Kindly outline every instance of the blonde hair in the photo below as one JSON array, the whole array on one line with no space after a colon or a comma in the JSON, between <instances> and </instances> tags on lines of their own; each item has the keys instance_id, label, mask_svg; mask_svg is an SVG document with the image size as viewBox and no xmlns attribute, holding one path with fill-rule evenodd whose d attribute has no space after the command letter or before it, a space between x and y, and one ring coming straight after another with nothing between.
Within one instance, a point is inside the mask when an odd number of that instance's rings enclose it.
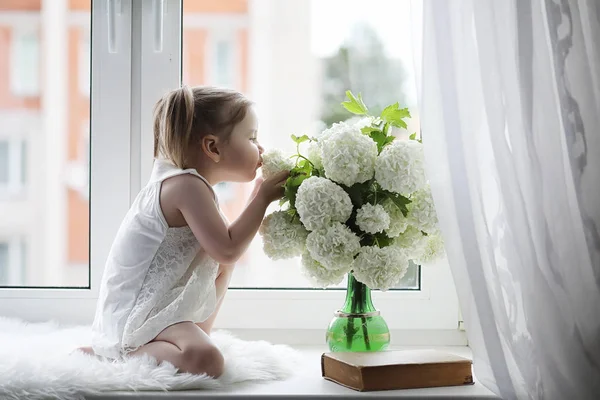
<instances>
[{"instance_id":1,"label":"blonde hair","mask_svg":"<svg viewBox=\"0 0 600 400\"><path fill-rule=\"evenodd\" d=\"M242 94L233 90L206 86L190 87L185 85L168 93L156 103L153 114L154 124L154 157L163 156L169 159L178 167L184 169L189 167L188 153L191 148L199 144L202 138L208 134L213 134L228 140L234 126L243 120L248 109L253 103Z\"/></svg>"}]
</instances>

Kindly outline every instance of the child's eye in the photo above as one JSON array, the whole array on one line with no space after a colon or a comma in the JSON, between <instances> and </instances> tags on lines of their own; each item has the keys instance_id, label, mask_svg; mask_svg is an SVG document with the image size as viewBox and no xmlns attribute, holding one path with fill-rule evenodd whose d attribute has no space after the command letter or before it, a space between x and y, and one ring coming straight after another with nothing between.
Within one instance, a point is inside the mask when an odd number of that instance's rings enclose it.
<instances>
[{"instance_id":1,"label":"child's eye","mask_svg":"<svg viewBox=\"0 0 600 400\"><path fill-rule=\"evenodd\" d=\"M257 138L251 138L250 140L254 142L257 142Z\"/></svg>"}]
</instances>

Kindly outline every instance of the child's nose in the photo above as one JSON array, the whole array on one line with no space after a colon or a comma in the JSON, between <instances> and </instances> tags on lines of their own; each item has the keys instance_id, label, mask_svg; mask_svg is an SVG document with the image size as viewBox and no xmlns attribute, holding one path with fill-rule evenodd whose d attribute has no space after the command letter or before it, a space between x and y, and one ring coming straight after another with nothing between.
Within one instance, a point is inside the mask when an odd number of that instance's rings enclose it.
<instances>
[{"instance_id":1,"label":"child's nose","mask_svg":"<svg viewBox=\"0 0 600 400\"><path fill-rule=\"evenodd\" d=\"M264 147L263 149L262 145L259 144L258 146L259 150L259 154L263 154L264 152Z\"/></svg>"}]
</instances>

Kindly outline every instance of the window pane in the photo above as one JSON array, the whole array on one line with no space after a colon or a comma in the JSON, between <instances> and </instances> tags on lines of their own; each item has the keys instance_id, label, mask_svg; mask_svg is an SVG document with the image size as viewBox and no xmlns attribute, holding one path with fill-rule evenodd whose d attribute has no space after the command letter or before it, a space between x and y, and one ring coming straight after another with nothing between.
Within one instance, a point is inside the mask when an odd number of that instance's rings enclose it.
<instances>
[{"instance_id":1,"label":"window pane","mask_svg":"<svg viewBox=\"0 0 600 400\"><path fill-rule=\"evenodd\" d=\"M0 285L5 285L8 280L9 256L9 248L8 243L0 242Z\"/></svg>"},{"instance_id":2,"label":"window pane","mask_svg":"<svg viewBox=\"0 0 600 400\"><path fill-rule=\"evenodd\" d=\"M11 32L12 41L11 46L11 72L10 81L13 94L17 96L37 96L39 93L39 37L37 31L38 27L34 25L25 24L15 27Z\"/></svg>"},{"instance_id":3,"label":"window pane","mask_svg":"<svg viewBox=\"0 0 600 400\"><path fill-rule=\"evenodd\" d=\"M409 107L413 116L408 129L397 134L405 136L419 129L413 73L410 9L410 0L373 0L366 9L364 3L356 0L265 1L223 0L216 4L184 0L183 37L183 84L229 86L246 94L255 102L259 118L259 140L265 148L277 147L291 152L295 149L289 135L315 134L329 125L352 117L340 105L348 89L361 93L371 111L378 114L386 105L398 102ZM300 274L300 259L273 261L264 256L261 240L258 236L247 253L239 262L231 284L235 287L268 288L311 288L310 283ZM227 184L217 189L223 210L231 221L241 213L251 189L251 184ZM412 265L398 288L420 289L419 266Z\"/></svg>"},{"instance_id":4,"label":"window pane","mask_svg":"<svg viewBox=\"0 0 600 400\"><path fill-rule=\"evenodd\" d=\"M10 244L5 260L0 252L0 262L10 274L0 282L0 286L71 287L87 287L89 279L89 204L87 189L84 194L71 178L74 172L85 177L89 171L88 158L81 150L87 148L88 137L83 137L81 127L89 123L90 93L82 88L89 87L90 23L90 0L25 2L17 0L5 0L0 6L0 81L8 83L0 86L0 181L8 181L8 194L0 192L0 238Z\"/></svg>"},{"instance_id":5,"label":"window pane","mask_svg":"<svg viewBox=\"0 0 600 400\"><path fill-rule=\"evenodd\" d=\"M24 186L27 180L27 143L24 139L22 142L21 140L20 151L21 149L20 155L21 159L19 160L21 161L20 166L20 176L21 184Z\"/></svg>"},{"instance_id":6,"label":"window pane","mask_svg":"<svg viewBox=\"0 0 600 400\"><path fill-rule=\"evenodd\" d=\"M8 184L9 174L9 143L6 141L0 141L0 185L4 185Z\"/></svg>"},{"instance_id":7,"label":"window pane","mask_svg":"<svg viewBox=\"0 0 600 400\"><path fill-rule=\"evenodd\" d=\"M214 64L216 76L215 81L217 86L230 87L235 87L234 79L233 51L234 45L232 41L225 39L221 39L216 42L215 66Z\"/></svg>"}]
</instances>

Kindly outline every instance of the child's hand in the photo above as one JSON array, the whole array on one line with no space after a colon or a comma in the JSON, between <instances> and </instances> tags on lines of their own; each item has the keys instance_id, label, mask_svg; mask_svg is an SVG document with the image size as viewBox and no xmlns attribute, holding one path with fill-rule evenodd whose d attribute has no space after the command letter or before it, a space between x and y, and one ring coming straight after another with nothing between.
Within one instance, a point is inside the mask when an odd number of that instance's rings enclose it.
<instances>
[{"instance_id":1,"label":"child's hand","mask_svg":"<svg viewBox=\"0 0 600 400\"><path fill-rule=\"evenodd\" d=\"M274 201L283 197L284 193L284 189L283 186L290 175L290 171L282 171L269 178L264 180L261 182L256 182L257 187L259 184L257 195L263 199L269 204Z\"/></svg>"}]
</instances>

